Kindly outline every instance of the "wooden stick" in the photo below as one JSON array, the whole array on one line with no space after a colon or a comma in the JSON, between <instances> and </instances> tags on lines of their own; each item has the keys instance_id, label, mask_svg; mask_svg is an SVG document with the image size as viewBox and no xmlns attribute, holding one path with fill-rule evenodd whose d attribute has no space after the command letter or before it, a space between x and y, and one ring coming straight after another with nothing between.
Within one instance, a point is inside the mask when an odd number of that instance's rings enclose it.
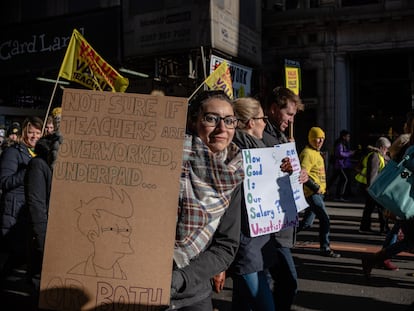
<instances>
[{"instance_id":1,"label":"wooden stick","mask_svg":"<svg viewBox=\"0 0 414 311\"><path fill-rule=\"evenodd\" d=\"M52 94L48 106L44 120L42 130L42 137L44 134L44 132L48 116L49 116L49 114L53 100L57 87L59 80L60 77L58 76L56 80Z\"/></svg>"},{"instance_id":2,"label":"wooden stick","mask_svg":"<svg viewBox=\"0 0 414 311\"><path fill-rule=\"evenodd\" d=\"M288 139L290 142L294 142L295 140L294 141L293 127L293 123L294 122L288 121Z\"/></svg>"}]
</instances>

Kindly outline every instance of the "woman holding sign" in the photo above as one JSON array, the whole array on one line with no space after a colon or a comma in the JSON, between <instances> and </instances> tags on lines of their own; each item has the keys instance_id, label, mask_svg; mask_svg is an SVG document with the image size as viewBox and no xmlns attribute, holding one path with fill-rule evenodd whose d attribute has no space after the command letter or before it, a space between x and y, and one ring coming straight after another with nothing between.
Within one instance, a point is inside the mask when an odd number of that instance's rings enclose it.
<instances>
[{"instance_id":1,"label":"woman holding sign","mask_svg":"<svg viewBox=\"0 0 414 311\"><path fill-rule=\"evenodd\" d=\"M272 292L267 277L266 269L275 264L276 240L271 238L270 234L254 237L250 237L249 223L245 201L243 198L241 206L241 214L242 219L241 223L240 244L235 260L228 272L231 276L233 280L232 310L247 311L274 311L275 307ZM266 125L267 118L264 114L260 102L253 98L246 97L237 99L234 102L235 113L239 120L239 124L233 141L242 149L263 148L267 147L262 140L263 132ZM288 161L285 169L289 169L290 162Z\"/></svg>"},{"instance_id":2,"label":"woman holding sign","mask_svg":"<svg viewBox=\"0 0 414 311\"><path fill-rule=\"evenodd\" d=\"M192 135L187 135L184 144L184 148L176 231L171 291L171 300L169 310L192 310L209 311L213 309L211 297L212 293L212 286L210 281L214 275L226 270L233 260L239 244L240 226L240 188L244 176L242 164L242 158L240 150L232 141L238 121L234 113L232 101L221 91L206 91L197 96L190 104L188 117L189 121L188 128Z\"/></svg>"}]
</instances>

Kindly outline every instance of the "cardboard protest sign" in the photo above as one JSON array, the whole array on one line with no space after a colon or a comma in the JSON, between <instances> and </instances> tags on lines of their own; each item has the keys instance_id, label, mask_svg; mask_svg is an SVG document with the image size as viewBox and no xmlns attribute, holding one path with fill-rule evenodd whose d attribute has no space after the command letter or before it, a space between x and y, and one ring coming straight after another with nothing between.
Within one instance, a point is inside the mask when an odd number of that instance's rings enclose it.
<instances>
[{"instance_id":1,"label":"cardboard protest sign","mask_svg":"<svg viewBox=\"0 0 414 311\"><path fill-rule=\"evenodd\" d=\"M150 306L151 310L157 310L157 306L169 305L175 229L187 105L185 98L66 89L63 95L61 129L64 141L60 148L54 171L44 260L41 281L40 307L45 309L62 310L96 310L108 307L112 310L128 309L128 305L139 306Z\"/></svg>"},{"instance_id":2,"label":"cardboard protest sign","mask_svg":"<svg viewBox=\"0 0 414 311\"><path fill-rule=\"evenodd\" d=\"M244 193L251 237L277 232L289 227L298 225L298 211L302 210L308 206L305 199L302 186L299 182L300 164L294 143L287 143L268 148L244 149L242 153L243 157L245 174L244 185ZM281 171L280 166L284 157L289 157L293 168L293 173L290 175Z\"/></svg>"}]
</instances>

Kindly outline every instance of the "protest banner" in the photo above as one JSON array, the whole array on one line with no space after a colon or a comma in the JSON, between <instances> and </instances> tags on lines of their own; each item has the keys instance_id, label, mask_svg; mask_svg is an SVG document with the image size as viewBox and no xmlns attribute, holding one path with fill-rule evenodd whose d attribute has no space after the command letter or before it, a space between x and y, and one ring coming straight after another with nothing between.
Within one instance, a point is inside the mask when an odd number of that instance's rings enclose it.
<instances>
[{"instance_id":1,"label":"protest banner","mask_svg":"<svg viewBox=\"0 0 414 311\"><path fill-rule=\"evenodd\" d=\"M251 95L252 68L245 66L239 64L225 59L218 56L212 54L210 57L210 73L214 72L214 71L222 62L226 61L230 69L230 73L232 82L233 92L233 98L239 98Z\"/></svg>"},{"instance_id":2,"label":"protest banner","mask_svg":"<svg viewBox=\"0 0 414 311\"><path fill-rule=\"evenodd\" d=\"M296 61L285 59L285 86L297 95L299 95L302 86L301 85L301 70L300 63Z\"/></svg>"},{"instance_id":3,"label":"protest banner","mask_svg":"<svg viewBox=\"0 0 414 311\"><path fill-rule=\"evenodd\" d=\"M183 144L185 133L187 102L185 98L66 89L63 94L61 129L64 140L60 148L54 170L45 251L41 281L40 305L42 309L63 310L81 310L126 309L131 306L154 310L169 303L175 233Z\"/></svg>"},{"instance_id":4,"label":"protest banner","mask_svg":"<svg viewBox=\"0 0 414 311\"><path fill-rule=\"evenodd\" d=\"M230 69L226 61L224 61L219 65L215 69L195 90L188 98L189 102L195 94L206 84L210 90L220 90L224 92L230 99L233 99L233 89L231 76Z\"/></svg>"},{"instance_id":5,"label":"protest banner","mask_svg":"<svg viewBox=\"0 0 414 311\"><path fill-rule=\"evenodd\" d=\"M59 77L62 77L68 80L76 82L90 89L104 91L125 92L129 84L128 79L122 76L107 62L102 58L76 29L74 30L59 71Z\"/></svg>"},{"instance_id":6,"label":"protest banner","mask_svg":"<svg viewBox=\"0 0 414 311\"><path fill-rule=\"evenodd\" d=\"M298 225L298 212L304 209L308 206L305 199L302 185L299 184L300 164L294 143L286 143L267 148L245 149L242 151L245 171L244 190L245 199L251 237L277 232L289 227ZM294 171L291 175L281 171L280 166L284 157L289 157Z\"/></svg>"},{"instance_id":7,"label":"protest banner","mask_svg":"<svg viewBox=\"0 0 414 311\"><path fill-rule=\"evenodd\" d=\"M233 92L232 81L231 77L230 70L226 61L223 61L207 78L204 82L211 90L221 90L225 92L229 97L229 98L233 99Z\"/></svg>"}]
</instances>

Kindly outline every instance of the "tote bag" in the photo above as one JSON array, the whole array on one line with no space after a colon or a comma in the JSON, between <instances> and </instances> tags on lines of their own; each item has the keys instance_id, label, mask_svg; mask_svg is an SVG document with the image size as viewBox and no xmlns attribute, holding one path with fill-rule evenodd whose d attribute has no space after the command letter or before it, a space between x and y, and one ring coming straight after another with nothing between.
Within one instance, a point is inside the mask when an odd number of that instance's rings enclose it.
<instances>
[{"instance_id":1,"label":"tote bag","mask_svg":"<svg viewBox=\"0 0 414 311\"><path fill-rule=\"evenodd\" d=\"M402 161L398 163L392 160L388 162L382 171L378 175L368 189L368 192L373 199L382 206L390 211L395 215L403 219L407 219L414 216L414 187L412 187L414 180L413 172L404 165L412 158L414 153L412 148L409 148L406 155Z\"/></svg>"}]
</instances>

